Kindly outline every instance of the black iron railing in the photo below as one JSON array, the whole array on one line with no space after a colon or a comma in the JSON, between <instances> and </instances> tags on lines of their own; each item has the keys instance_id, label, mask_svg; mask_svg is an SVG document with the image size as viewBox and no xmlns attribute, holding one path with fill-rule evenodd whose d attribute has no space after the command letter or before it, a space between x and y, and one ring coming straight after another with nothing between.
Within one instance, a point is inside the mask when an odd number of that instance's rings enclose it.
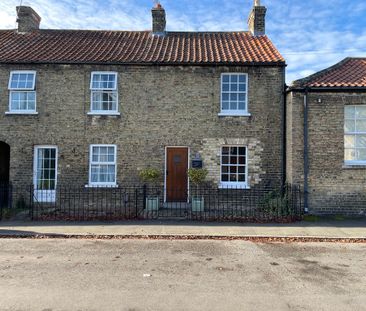
<instances>
[{"instance_id":1,"label":"black iron railing","mask_svg":"<svg viewBox=\"0 0 366 311\"><path fill-rule=\"evenodd\" d=\"M100 220L157 219L180 219L210 221L274 222L284 222L302 219L303 210L300 187L292 185L287 185L282 188L257 187L250 189L228 188L221 189L211 186L192 187L189 191L176 189L164 189L164 187L134 186L122 186L115 188L59 187L55 190L37 190L30 186L20 186L2 185L0 189L1 217L18 214L27 215L33 220L66 220L77 221Z\"/></svg>"}]
</instances>

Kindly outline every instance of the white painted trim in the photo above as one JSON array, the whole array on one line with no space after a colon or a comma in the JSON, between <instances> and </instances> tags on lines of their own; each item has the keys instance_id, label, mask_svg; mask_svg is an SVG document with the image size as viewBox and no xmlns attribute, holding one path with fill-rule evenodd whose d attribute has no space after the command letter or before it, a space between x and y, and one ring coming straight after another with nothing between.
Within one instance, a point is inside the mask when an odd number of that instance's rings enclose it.
<instances>
[{"instance_id":1,"label":"white painted trim","mask_svg":"<svg viewBox=\"0 0 366 311\"><path fill-rule=\"evenodd\" d=\"M88 187L116 187L117 185L117 145L113 144L91 144L89 148L89 172ZM115 182L113 183L99 183L91 182L91 176L92 156L92 148L95 147L114 147L115 155L115 159L114 163L115 167ZM109 162L99 162L102 164L110 165L113 163Z\"/></svg>"},{"instance_id":2,"label":"white painted trim","mask_svg":"<svg viewBox=\"0 0 366 311\"><path fill-rule=\"evenodd\" d=\"M118 82L118 72L110 71L93 71L92 73L91 71L90 86L90 112L88 112L88 115L120 115L119 112L119 103ZM116 110L93 110L92 96L94 92L106 92L115 93L116 95ZM93 80L93 76L97 74L104 75L114 75L115 77L115 86L114 88L110 88L98 89L92 87Z\"/></svg>"},{"instance_id":3,"label":"white painted trim","mask_svg":"<svg viewBox=\"0 0 366 311\"><path fill-rule=\"evenodd\" d=\"M24 113L29 114L33 114L37 112L37 92L34 90L10 90L9 93L9 101L8 106L10 114L11 113L15 113L24 114ZM11 108L12 94L16 92L20 93L22 92L26 92L30 93L30 92L34 93L35 99L35 106L34 110L12 110Z\"/></svg>"},{"instance_id":4,"label":"white painted trim","mask_svg":"<svg viewBox=\"0 0 366 311\"><path fill-rule=\"evenodd\" d=\"M31 70L14 70L16 71L11 71L10 74L8 85L8 90L12 90L29 91L35 90L36 72L37 71ZM33 83L33 84L32 88L11 88L11 83L13 74L34 74Z\"/></svg>"},{"instance_id":5,"label":"white painted trim","mask_svg":"<svg viewBox=\"0 0 366 311\"><path fill-rule=\"evenodd\" d=\"M167 150L170 148L183 149L187 149L188 156L187 163L187 171L190 167L190 147L186 146L165 146L165 156L164 175L164 203L168 202L167 201L167 174L166 176L167 168ZM190 182L188 174L188 171L187 174L187 203L189 203L190 191Z\"/></svg>"},{"instance_id":6,"label":"white painted trim","mask_svg":"<svg viewBox=\"0 0 366 311\"><path fill-rule=\"evenodd\" d=\"M55 202L56 198L56 194L58 175L58 147L55 145L36 145L35 147L34 145L33 166L33 176L34 194L39 202ZM37 183L38 155L38 150L40 149L54 149L56 150L55 159L55 190L40 190L37 189ZM45 194L46 200L41 199L37 198L37 194L40 191L41 191L42 196L42 198ZM48 197L49 199L48 201L47 199Z\"/></svg>"},{"instance_id":7,"label":"white painted trim","mask_svg":"<svg viewBox=\"0 0 366 311\"><path fill-rule=\"evenodd\" d=\"M225 113L219 113L218 116L238 116L249 117L252 115L249 113L244 113L232 111L227 110Z\"/></svg>"},{"instance_id":8,"label":"white painted trim","mask_svg":"<svg viewBox=\"0 0 366 311\"><path fill-rule=\"evenodd\" d=\"M249 77L248 73L236 72L229 72L227 73L223 72L222 74L221 72L220 85L220 111L219 116L230 116L234 115L235 116L250 116L249 111L249 105L248 101L249 95L248 97L249 89ZM226 75L241 75L246 76L246 110L223 110L222 108L223 102L222 98L223 88L222 89L223 83L223 76L225 76Z\"/></svg>"},{"instance_id":9,"label":"white painted trim","mask_svg":"<svg viewBox=\"0 0 366 311\"><path fill-rule=\"evenodd\" d=\"M118 72L110 71L93 71L91 72L90 85L90 90L93 91L114 91L118 90ZM95 76L96 74L105 75L114 75L115 77L115 88L114 88L94 89L92 86L93 78L94 74Z\"/></svg>"},{"instance_id":10,"label":"white painted trim","mask_svg":"<svg viewBox=\"0 0 366 311\"><path fill-rule=\"evenodd\" d=\"M6 111L5 114L8 115L38 115L39 113L35 111Z\"/></svg>"},{"instance_id":11,"label":"white painted trim","mask_svg":"<svg viewBox=\"0 0 366 311\"><path fill-rule=\"evenodd\" d=\"M246 145L221 145L220 148L220 177L219 188L221 189L225 189L229 188L234 189L250 189L249 180L249 171L248 167L249 167L248 146ZM224 182L220 179L222 179L222 164L223 166L222 159L222 148L225 147L235 147L239 148L241 147L245 147L246 151L246 156L245 154L246 159L245 172L246 178L246 182Z\"/></svg>"},{"instance_id":12,"label":"white painted trim","mask_svg":"<svg viewBox=\"0 0 366 311\"><path fill-rule=\"evenodd\" d=\"M111 112L106 111L102 111L98 112L96 111L92 111L94 112L88 112L87 115L94 116L120 116L121 114L120 112L116 112L110 111Z\"/></svg>"}]
</instances>

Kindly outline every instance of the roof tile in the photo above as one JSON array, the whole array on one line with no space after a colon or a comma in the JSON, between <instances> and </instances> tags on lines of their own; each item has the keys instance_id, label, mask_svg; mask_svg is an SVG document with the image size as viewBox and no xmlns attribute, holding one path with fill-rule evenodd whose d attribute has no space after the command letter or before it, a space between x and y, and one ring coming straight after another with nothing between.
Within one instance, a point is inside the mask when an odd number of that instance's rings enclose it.
<instances>
[{"instance_id":1,"label":"roof tile","mask_svg":"<svg viewBox=\"0 0 366 311\"><path fill-rule=\"evenodd\" d=\"M149 64L153 63L166 64L235 64L239 65L253 63L284 64L285 60L266 36L254 36L247 32L168 32L163 36L154 35L149 31L101 31L79 30L41 30L21 35L15 30L0 30L0 63L108 63Z\"/></svg>"},{"instance_id":2,"label":"roof tile","mask_svg":"<svg viewBox=\"0 0 366 311\"><path fill-rule=\"evenodd\" d=\"M293 87L310 87L314 88L321 87L366 87L366 58L347 58L333 66L312 75L306 78L298 80L293 82Z\"/></svg>"}]
</instances>

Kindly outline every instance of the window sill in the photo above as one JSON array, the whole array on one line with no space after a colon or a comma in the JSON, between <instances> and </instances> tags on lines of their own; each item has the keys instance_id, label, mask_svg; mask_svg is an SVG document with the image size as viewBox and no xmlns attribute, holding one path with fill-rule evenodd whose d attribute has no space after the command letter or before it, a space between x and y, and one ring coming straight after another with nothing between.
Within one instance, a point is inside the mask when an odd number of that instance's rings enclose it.
<instances>
[{"instance_id":1,"label":"window sill","mask_svg":"<svg viewBox=\"0 0 366 311\"><path fill-rule=\"evenodd\" d=\"M345 163L344 165L343 163L342 169L366 169L366 163L359 163L353 164L349 163Z\"/></svg>"},{"instance_id":2,"label":"window sill","mask_svg":"<svg viewBox=\"0 0 366 311\"><path fill-rule=\"evenodd\" d=\"M4 113L7 115L38 115L38 112L14 112L13 112L8 111Z\"/></svg>"},{"instance_id":3,"label":"window sill","mask_svg":"<svg viewBox=\"0 0 366 311\"><path fill-rule=\"evenodd\" d=\"M235 117L249 117L252 115L249 113L232 113L226 112L224 113L222 112L217 115L220 117L230 116Z\"/></svg>"},{"instance_id":4,"label":"window sill","mask_svg":"<svg viewBox=\"0 0 366 311\"><path fill-rule=\"evenodd\" d=\"M87 184L86 183L85 188L117 188L120 186L117 184L108 184L110 185L102 184Z\"/></svg>"},{"instance_id":5,"label":"window sill","mask_svg":"<svg viewBox=\"0 0 366 311\"><path fill-rule=\"evenodd\" d=\"M122 115L118 112L88 112L87 115L96 116L119 116Z\"/></svg>"},{"instance_id":6,"label":"window sill","mask_svg":"<svg viewBox=\"0 0 366 311\"><path fill-rule=\"evenodd\" d=\"M243 184L241 183L220 183L219 185L219 189L250 189L250 188L251 187L244 183Z\"/></svg>"}]
</instances>

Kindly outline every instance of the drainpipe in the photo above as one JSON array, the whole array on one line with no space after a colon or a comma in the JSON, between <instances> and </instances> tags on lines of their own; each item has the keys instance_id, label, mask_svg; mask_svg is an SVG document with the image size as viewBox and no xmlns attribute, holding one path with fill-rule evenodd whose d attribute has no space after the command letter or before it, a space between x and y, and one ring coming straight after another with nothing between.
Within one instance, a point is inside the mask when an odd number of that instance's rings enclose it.
<instances>
[{"instance_id":1,"label":"drainpipe","mask_svg":"<svg viewBox=\"0 0 366 311\"><path fill-rule=\"evenodd\" d=\"M284 189L286 182L286 175L287 149L286 151L287 145L287 140L286 142L287 134L287 126L286 122L287 118L287 86L285 82L284 86L283 97L283 103L282 124L282 130L281 128L282 134L282 160L281 166L282 174L281 179L282 177L281 185L282 183L282 189Z\"/></svg>"},{"instance_id":2,"label":"drainpipe","mask_svg":"<svg viewBox=\"0 0 366 311\"><path fill-rule=\"evenodd\" d=\"M309 209L308 202L308 179L309 169L308 148L308 97L309 89L307 88L305 89L304 102L304 131L303 136L304 134L304 207L305 213L308 213Z\"/></svg>"}]
</instances>

